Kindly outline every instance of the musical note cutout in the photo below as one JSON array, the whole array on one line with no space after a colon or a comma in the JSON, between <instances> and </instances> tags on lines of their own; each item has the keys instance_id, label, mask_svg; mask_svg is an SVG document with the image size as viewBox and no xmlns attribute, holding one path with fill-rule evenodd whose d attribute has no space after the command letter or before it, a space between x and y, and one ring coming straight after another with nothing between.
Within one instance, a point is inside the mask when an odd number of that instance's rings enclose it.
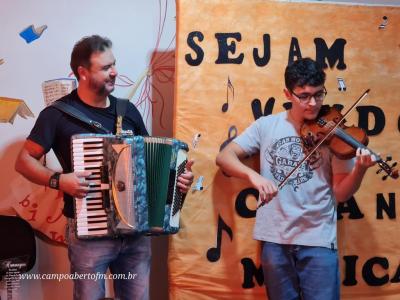
<instances>
[{"instance_id":1,"label":"musical note cutout","mask_svg":"<svg viewBox=\"0 0 400 300\"><path fill-rule=\"evenodd\" d=\"M233 235L232 230L224 221L221 217L222 216L218 215L218 220L217 239L217 243L216 247L209 248L207 252L207 257L208 261L213 262L215 262L219 260L221 255L222 241L222 232L224 229L229 236L231 241L233 240Z\"/></svg>"},{"instance_id":2,"label":"musical note cutout","mask_svg":"<svg viewBox=\"0 0 400 300\"><path fill-rule=\"evenodd\" d=\"M380 24L378 28L381 29L385 29L388 23L388 18L387 16L383 16L382 20L383 18L383 20L381 24Z\"/></svg>"},{"instance_id":3,"label":"musical note cutout","mask_svg":"<svg viewBox=\"0 0 400 300\"><path fill-rule=\"evenodd\" d=\"M21 31L19 34L26 42L26 43L30 43L35 40L38 39L47 28L47 25L43 25L39 27L35 28L34 25L30 25Z\"/></svg>"},{"instance_id":4,"label":"musical note cutout","mask_svg":"<svg viewBox=\"0 0 400 300\"><path fill-rule=\"evenodd\" d=\"M229 108L229 95L233 95L231 96L232 102L234 99L234 87L229 77L229 75L227 80L226 97L226 102L223 104L221 108L222 112L227 112Z\"/></svg>"},{"instance_id":5,"label":"musical note cutout","mask_svg":"<svg viewBox=\"0 0 400 300\"><path fill-rule=\"evenodd\" d=\"M238 131L235 125L233 125L229 128L228 133L228 139L223 142L220 147L220 151L222 151L233 139L237 137Z\"/></svg>"},{"instance_id":6,"label":"musical note cutout","mask_svg":"<svg viewBox=\"0 0 400 300\"><path fill-rule=\"evenodd\" d=\"M346 86L343 78L339 77L337 77L338 85L338 90L341 91L346 91L347 87Z\"/></svg>"},{"instance_id":7,"label":"musical note cutout","mask_svg":"<svg viewBox=\"0 0 400 300\"><path fill-rule=\"evenodd\" d=\"M192 142L193 149L195 149L197 146L199 142L201 135L202 134L198 133L194 135Z\"/></svg>"},{"instance_id":8,"label":"musical note cutout","mask_svg":"<svg viewBox=\"0 0 400 300\"><path fill-rule=\"evenodd\" d=\"M203 186L204 176L199 176L198 180L196 182L195 186L192 187L192 190L195 191L199 191L203 190Z\"/></svg>"}]
</instances>

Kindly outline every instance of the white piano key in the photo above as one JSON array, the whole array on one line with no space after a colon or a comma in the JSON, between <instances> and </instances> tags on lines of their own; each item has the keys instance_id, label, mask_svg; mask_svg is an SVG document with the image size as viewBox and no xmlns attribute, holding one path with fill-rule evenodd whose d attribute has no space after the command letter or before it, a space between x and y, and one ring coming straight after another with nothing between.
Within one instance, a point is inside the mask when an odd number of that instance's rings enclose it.
<instances>
[{"instance_id":1,"label":"white piano key","mask_svg":"<svg viewBox=\"0 0 400 300\"><path fill-rule=\"evenodd\" d=\"M94 137L92 138L88 138L78 139L80 138L74 139L72 140L73 144L84 144L90 142L103 142L103 138Z\"/></svg>"},{"instance_id":2,"label":"white piano key","mask_svg":"<svg viewBox=\"0 0 400 300\"><path fill-rule=\"evenodd\" d=\"M95 208L104 209L102 205L102 202L98 203L92 203L94 204L90 203L90 204L87 203L76 205L76 210L78 211L87 210L89 208Z\"/></svg>"},{"instance_id":3,"label":"white piano key","mask_svg":"<svg viewBox=\"0 0 400 300\"><path fill-rule=\"evenodd\" d=\"M96 193L93 193L89 194L84 198L82 199L86 200L89 200L95 198L102 198L102 193L100 192Z\"/></svg>"},{"instance_id":4,"label":"white piano key","mask_svg":"<svg viewBox=\"0 0 400 300\"><path fill-rule=\"evenodd\" d=\"M73 159L75 163L81 163L88 162L96 160L98 160L102 161L104 157L100 155L99 156L95 156L81 157L74 157L74 159Z\"/></svg>"},{"instance_id":5,"label":"white piano key","mask_svg":"<svg viewBox=\"0 0 400 300\"><path fill-rule=\"evenodd\" d=\"M74 149L84 149L89 147L94 148L101 148L103 147L103 143L99 142L100 143L96 143L90 142L92 143L74 143L73 146Z\"/></svg>"},{"instance_id":6,"label":"white piano key","mask_svg":"<svg viewBox=\"0 0 400 300\"><path fill-rule=\"evenodd\" d=\"M99 216L88 218L85 216L81 216L81 217L76 219L77 223L82 224L87 224L89 221L94 222L107 222L107 216Z\"/></svg>"},{"instance_id":7,"label":"white piano key","mask_svg":"<svg viewBox=\"0 0 400 300\"><path fill-rule=\"evenodd\" d=\"M96 228L101 229L106 229L107 227L107 223L89 223L91 224L87 224L84 226L79 228L80 230L85 229L92 229Z\"/></svg>"},{"instance_id":8,"label":"white piano key","mask_svg":"<svg viewBox=\"0 0 400 300\"><path fill-rule=\"evenodd\" d=\"M96 164L94 165L90 165L78 162L76 164L75 162L73 163L74 169L77 168L82 169L95 168L99 170L100 171L102 164L101 162L91 162L91 164Z\"/></svg>"},{"instance_id":9,"label":"white piano key","mask_svg":"<svg viewBox=\"0 0 400 300\"><path fill-rule=\"evenodd\" d=\"M101 185L101 180L95 180L91 178L86 178L86 182L90 183L88 184L91 185Z\"/></svg>"},{"instance_id":10,"label":"white piano key","mask_svg":"<svg viewBox=\"0 0 400 300\"><path fill-rule=\"evenodd\" d=\"M74 171L83 171L87 170L92 172L93 173L100 173L101 171L100 167L92 167L78 166L74 166Z\"/></svg>"},{"instance_id":11,"label":"white piano key","mask_svg":"<svg viewBox=\"0 0 400 300\"><path fill-rule=\"evenodd\" d=\"M108 231L107 229L101 230L96 230L90 231L86 229L87 230L82 230L78 229L77 232L78 232L78 236L85 236L92 235L90 236L101 235L105 235L109 232Z\"/></svg>"},{"instance_id":12,"label":"white piano key","mask_svg":"<svg viewBox=\"0 0 400 300\"><path fill-rule=\"evenodd\" d=\"M86 217L95 216L106 216L106 215L104 210L100 211L84 211L86 212L81 211L77 213L77 217L79 218L81 216L88 216Z\"/></svg>"},{"instance_id":13,"label":"white piano key","mask_svg":"<svg viewBox=\"0 0 400 300\"><path fill-rule=\"evenodd\" d=\"M78 158L85 157L91 155L102 155L103 153L103 151L101 150L89 150L91 151L79 152L74 152L73 155L74 158Z\"/></svg>"}]
</instances>

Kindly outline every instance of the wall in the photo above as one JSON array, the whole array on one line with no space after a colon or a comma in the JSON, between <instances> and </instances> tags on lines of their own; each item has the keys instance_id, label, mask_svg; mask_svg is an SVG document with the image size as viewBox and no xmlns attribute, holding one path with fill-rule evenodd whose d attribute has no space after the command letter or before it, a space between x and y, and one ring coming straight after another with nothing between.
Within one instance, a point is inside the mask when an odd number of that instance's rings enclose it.
<instances>
[{"instance_id":1,"label":"wall","mask_svg":"<svg viewBox=\"0 0 400 300\"><path fill-rule=\"evenodd\" d=\"M153 68L151 59L155 53L173 51L175 47L174 39L175 31L175 1L142 1L138 0L104 1L52 0L24 1L1 0L0 17L0 60L0 97L23 99L35 116L45 107L41 87L43 81L70 76L69 60L71 51L75 42L85 35L98 34L108 37L114 42L113 51L117 61L117 66L120 76L116 82L121 85L115 89L114 96L127 97L132 91L132 82L136 82L146 68L153 70L152 76L160 71ZM0 123L0 177L2 181L0 188L0 213L5 214L13 214L14 208L21 209L21 200L30 200L32 205L24 211L26 217L32 219L39 217L30 197L34 194L46 195L48 203L56 201L57 194L46 191L24 179L14 171L14 162L18 152L36 119L16 117L13 124L7 123ZM69 269L66 248L54 244L45 239L37 238L37 262L31 273L67 273ZM55 294L60 299L71 299L72 291L72 284L68 279L61 282L53 280L31 280L22 282L20 290L21 298L40 299L53 299ZM150 77L145 80L131 99L133 103L137 102L150 131L152 126L151 109L152 87ZM166 267L161 267L162 273L157 267L151 280L157 282L156 288L152 292L154 299L162 299L167 295ZM39 38L29 43L20 37L19 33L32 23L37 28L43 25L48 25ZM154 248L154 260L166 266L165 255L166 248L158 246ZM59 168L54 156L50 154L47 159L50 167ZM58 228L57 239L62 240L63 230ZM158 66L162 66L164 62L158 62ZM48 204L40 204L43 209Z\"/></svg>"}]
</instances>

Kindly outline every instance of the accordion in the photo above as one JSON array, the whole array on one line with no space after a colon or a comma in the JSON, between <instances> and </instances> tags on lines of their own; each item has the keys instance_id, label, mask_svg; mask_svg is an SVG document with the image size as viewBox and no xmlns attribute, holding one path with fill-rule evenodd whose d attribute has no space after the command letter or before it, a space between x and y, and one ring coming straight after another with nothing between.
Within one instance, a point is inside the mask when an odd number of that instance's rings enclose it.
<instances>
[{"instance_id":1,"label":"accordion","mask_svg":"<svg viewBox=\"0 0 400 300\"><path fill-rule=\"evenodd\" d=\"M187 160L188 145L176 139L168 138L133 136L122 136L98 134L78 134L71 137L72 162L74 171L90 171L91 175L87 179L89 186L89 192L85 198L74 198L74 208L76 227L76 237L83 239L124 236L140 233L151 235L178 233L180 212L183 204L185 195L176 187L177 179L184 171Z\"/></svg>"}]
</instances>

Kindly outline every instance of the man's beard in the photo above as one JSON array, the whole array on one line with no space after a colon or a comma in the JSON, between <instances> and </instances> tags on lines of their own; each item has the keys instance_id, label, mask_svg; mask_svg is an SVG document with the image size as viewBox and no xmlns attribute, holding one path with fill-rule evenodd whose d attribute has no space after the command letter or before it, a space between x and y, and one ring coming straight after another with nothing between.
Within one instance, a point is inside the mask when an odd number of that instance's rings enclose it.
<instances>
[{"instance_id":1,"label":"man's beard","mask_svg":"<svg viewBox=\"0 0 400 300\"><path fill-rule=\"evenodd\" d=\"M97 82L93 80L90 80L89 82L89 86L97 95L102 96L108 96L114 89L114 85L111 90L106 88L107 83L111 82L111 80L109 80L106 82Z\"/></svg>"}]
</instances>

